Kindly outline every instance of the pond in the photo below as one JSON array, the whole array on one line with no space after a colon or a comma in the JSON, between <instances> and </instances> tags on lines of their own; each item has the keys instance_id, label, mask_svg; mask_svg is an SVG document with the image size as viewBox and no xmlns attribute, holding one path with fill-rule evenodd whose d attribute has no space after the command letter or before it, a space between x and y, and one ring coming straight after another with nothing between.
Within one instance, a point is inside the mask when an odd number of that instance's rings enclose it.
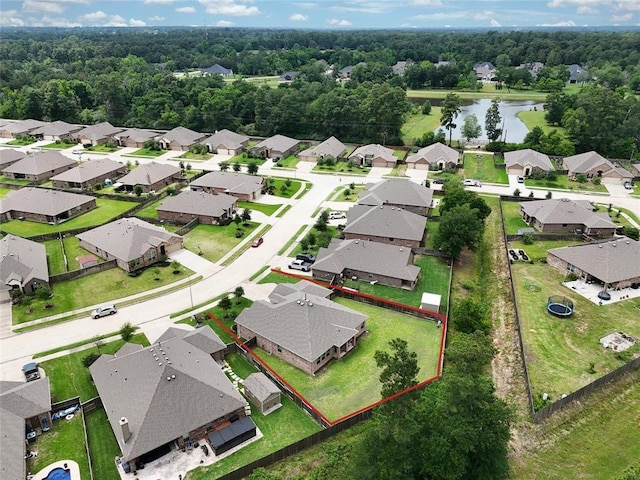
<instances>
[{"instance_id":1,"label":"pond","mask_svg":"<svg viewBox=\"0 0 640 480\"><path fill-rule=\"evenodd\" d=\"M505 141L521 143L529 131L524 123L516 116L518 112L536 109L543 110L543 103L539 103L529 100L502 100L499 106L500 114L503 119L506 136ZM456 139L463 138L461 132L465 117L472 114L476 115L482 128L482 133L478 140L487 141L486 134L484 130L485 116L488 109L491 104L491 99L484 98L475 100L462 100L462 110L456 121L457 128L453 130L452 138ZM439 105L442 99L429 99L432 105ZM445 132L448 139L448 131Z\"/></svg>"}]
</instances>

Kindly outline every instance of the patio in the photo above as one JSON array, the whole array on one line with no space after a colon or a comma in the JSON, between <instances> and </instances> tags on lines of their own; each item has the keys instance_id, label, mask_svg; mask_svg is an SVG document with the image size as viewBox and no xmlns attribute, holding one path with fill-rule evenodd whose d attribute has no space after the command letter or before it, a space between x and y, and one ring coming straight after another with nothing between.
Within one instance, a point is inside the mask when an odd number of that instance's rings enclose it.
<instances>
[{"instance_id":1,"label":"patio","mask_svg":"<svg viewBox=\"0 0 640 480\"><path fill-rule=\"evenodd\" d=\"M567 282L562 282L565 287L569 288L588 300L595 304L602 305L606 305L630 299L640 298L640 289L627 288L619 290L607 290L611 297L610 300L603 301L598 297L598 293L602 291L602 285L595 283L586 283L580 279L575 281Z\"/></svg>"}]
</instances>

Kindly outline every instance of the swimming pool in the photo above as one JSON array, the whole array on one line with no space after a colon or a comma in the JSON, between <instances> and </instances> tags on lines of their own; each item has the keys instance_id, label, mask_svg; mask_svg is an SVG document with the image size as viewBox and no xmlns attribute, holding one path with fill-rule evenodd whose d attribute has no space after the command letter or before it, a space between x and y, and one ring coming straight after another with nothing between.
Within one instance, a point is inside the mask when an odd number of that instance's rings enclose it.
<instances>
[{"instance_id":1,"label":"swimming pool","mask_svg":"<svg viewBox=\"0 0 640 480\"><path fill-rule=\"evenodd\" d=\"M70 470L62 468L56 468L52 470L51 470L47 476L44 480L71 480L71 475Z\"/></svg>"}]
</instances>

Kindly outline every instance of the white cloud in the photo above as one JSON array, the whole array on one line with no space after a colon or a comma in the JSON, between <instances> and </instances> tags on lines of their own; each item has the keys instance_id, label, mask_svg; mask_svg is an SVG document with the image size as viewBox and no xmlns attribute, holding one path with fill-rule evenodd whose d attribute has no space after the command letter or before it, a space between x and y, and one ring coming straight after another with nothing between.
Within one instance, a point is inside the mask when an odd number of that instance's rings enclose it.
<instances>
[{"instance_id":1,"label":"white cloud","mask_svg":"<svg viewBox=\"0 0 640 480\"><path fill-rule=\"evenodd\" d=\"M483 11L481 12L475 12L473 15L474 20L487 20L491 18L495 15L495 13L491 11Z\"/></svg>"},{"instance_id":2,"label":"white cloud","mask_svg":"<svg viewBox=\"0 0 640 480\"><path fill-rule=\"evenodd\" d=\"M30 18L28 22L29 26L38 27L62 27L67 28L76 27L80 27L84 26L80 23L75 21L71 21L64 17L50 17L46 15L39 19Z\"/></svg>"},{"instance_id":3,"label":"white cloud","mask_svg":"<svg viewBox=\"0 0 640 480\"><path fill-rule=\"evenodd\" d=\"M453 12L449 13L441 12L430 14L421 14L411 17L417 20L441 20L450 19L463 18L467 15L463 12Z\"/></svg>"},{"instance_id":4,"label":"white cloud","mask_svg":"<svg viewBox=\"0 0 640 480\"><path fill-rule=\"evenodd\" d=\"M0 19L0 25L7 26L24 26L25 22L20 18L20 14L15 10L7 10L1 12Z\"/></svg>"},{"instance_id":5,"label":"white cloud","mask_svg":"<svg viewBox=\"0 0 640 480\"><path fill-rule=\"evenodd\" d=\"M327 22L330 25L335 26L339 26L343 27L352 26L352 24L350 21L343 19L339 19L331 18L333 19L328 19Z\"/></svg>"},{"instance_id":6,"label":"white cloud","mask_svg":"<svg viewBox=\"0 0 640 480\"><path fill-rule=\"evenodd\" d=\"M222 20L220 20L214 24L214 26L219 27L230 27L234 26L234 23L230 21Z\"/></svg>"},{"instance_id":7,"label":"white cloud","mask_svg":"<svg viewBox=\"0 0 640 480\"><path fill-rule=\"evenodd\" d=\"M289 20L294 21L300 22L304 22L308 20L308 15L306 15L298 13L293 13L289 18Z\"/></svg>"},{"instance_id":8,"label":"white cloud","mask_svg":"<svg viewBox=\"0 0 640 480\"><path fill-rule=\"evenodd\" d=\"M577 13L580 14L593 14L598 13L598 10L595 8L588 6L580 6L579 8L578 6Z\"/></svg>"},{"instance_id":9,"label":"white cloud","mask_svg":"<svg viewBox=\"0 0 640 480\"><path fill-rule=\"evenodd\" d=\"M250 16L257 15L261 13L258 7L254 6L250 6L246 4L238 3L234 0L199 0L200 3L205 6L207 13L214 15L245 16Z\"/></svg>"},{"instance_id":10,"label":"white cloud","mask_svg":"<svg viewBox=\"0 0 640 480\"><path fill-rule=\"evenodd\" d=\"M128 25L126 21L122 16L118 15L114 15L109 17L108 21L103 25L105 26L118 27L124 27Z\"/></svg>"},{"instance_id":11,"label":"white cloud","mask_svg":"<svg viewBox=\"0 0 640 480\"><path fill-rule=\"evenodd\" d=\"M620 10L635 11L640 11L640 2L637 0L619 0L616 5L616 9Z\"/></svg>"},{"instance_id":12,"label":"white cloud","mask_svg":"<svg viewBox=\"0 0 640 480\"><path fill-rule=\"evenodd\" d=\"M144 21L131 18L129 20L129 25L133 27L142 27L146 26L146 23Z\"/></svg>"},{"instance_id":13,"label":"white cloud","mask_svg":"<svg viewBox=\"0 0 640 480\"><path fill-rule=\"evenodd\" d=\"M542 27L572 27L577 26L575 22L571 20L567 20L569 21L562 21L555 23L548 23L538 24L535 26Z\"/></svg>"},{"instance_id":14,"label":"white cloud","mask_svg":"<svg viewBox=\"0 0 640 480\"><path fill-rule=\"evenodd\" d=\"M317 8L320 6L316 3L308 2L297 2L293 4L298 7L303 8L312 9Z\"/></svg>"},{"instance_id":15,"label":"white cloud","mask_svg":"<svg viewBox=\"0 0 640 480\"><path fill-rule=\"evenodd\" d=\"M89 13L79 17L78 18L84 21L91 22L95 22L106 18L109 16L104 12L100 10L95 12Z\"/></svg>"},{"instance_id":16,"label":"white cloud","mask_svg":"<svg viewBox=\"0 0 640 480\"><path fill-rule=\"evenodd\" d=\"M611 5L612 0L552 0L547 3L547 6L554 8L577 7L590 6L594 6Z\"/></svg>"},{"instance_id":17,"label":"white cloud","mask_svg":"<svg viewBox=\"0 0 640 480\"><path fill-rule=\"evenodd\" d=\"M176 8L176 10L175 11L179 13L195 13L196 11L194 7L190 6L185 6L187 7L182 7Z\"/></svg>"},{"instance_id":18,"label":"white cloud","mask_svg":"<svg viewBox=\"0 0 640 480\"><path fill-rule=\"evenodd\" d=\"M154 16L149 18L149 21L156 22L160 22L165 20L165 17L159 16Z\"/></svg>"},{"instance_id":19,"label":"white cloud","mask_svg":"<svg viewBox=\"0 0 640 480\"><path fill-rule=\"evenodd\" d=\"M58 3L49 2L45 1L33 0L25 0L21 9L25 12L36 13L61 13L65 10L62 5Z\"/></svg>"},{"instance_id":20,"label":"white cloud","mask_svg":"<svg viewBox=\"0 0 640 480\"><path fill-rule=\"evenodd\" d=\"M627 14L621 15L613 15L612 17L612 21L617 22L627 22L632 20L634 16L631 12Z\"/></svg>"},{"instance_id":21,"label":"white cloud","mask_svg":"<svg viewBox=\"0 0 640 480\"><path fill-rule=\"evenodd\" d=\"M497 20L493 19L491 19L491 26L494 27L501 27L501 25Z\"/></svg>"},{"instance_id":22,"label":"white cloud","mask_svg":"<svg viewBox=\"0 0 640 480\"><path fill-rule=\"evenodd\" d=\"M442 5L441 0L411 0L409 5L416 6L440 6Z\"/></svg>"},{"instance_id":23,"label":"white cloud","mask_svg":"<svg viewBox=\"0 0 640 480\"><path fill-rule=\"evenodd\" d=\"M173 0L144 0L144 3L147 4L158 4L169 5L173 3Z\"/></svg>"},{"instance_id":24,"label":"white cloud","mask_svg":"<svg viewBox=\"0 0 640 480\"><path fill-rule=\"evenodd\" d=\"M345 0L343 4L330 7L330 10L337 11L358 12L362 13L377 14L386 13L398 7L397 6L396 2L390 2L383 0Z\"/></svg>"},{"instance_id":25,"label":"white cloud","mask_svg":"<svg viewBox=\"0 0 640 480\"><path fill-rule=\"evenodd\" d=\"M411 29L418 28L417 25L406 23L403 24L399 26L402 28L409 28Z\"/></svg>"}]
</instances>

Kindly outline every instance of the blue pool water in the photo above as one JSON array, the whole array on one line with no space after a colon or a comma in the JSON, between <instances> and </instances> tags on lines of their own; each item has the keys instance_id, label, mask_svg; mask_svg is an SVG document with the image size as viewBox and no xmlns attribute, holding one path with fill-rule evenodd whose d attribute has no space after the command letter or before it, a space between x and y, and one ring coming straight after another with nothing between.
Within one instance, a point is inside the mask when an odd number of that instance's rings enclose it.
<instances>
[{"instance_id":1,"label":"blue pool water","mask_svg":"<svg viewBox=\"0 0 640 480\"><path fill-rule=\"evenodd\" d=\"M45 480L69 480L71 479L71 475L69 470L66 470L62 468L55 468L48 474Z\"/></svg>"}]
</instances>

